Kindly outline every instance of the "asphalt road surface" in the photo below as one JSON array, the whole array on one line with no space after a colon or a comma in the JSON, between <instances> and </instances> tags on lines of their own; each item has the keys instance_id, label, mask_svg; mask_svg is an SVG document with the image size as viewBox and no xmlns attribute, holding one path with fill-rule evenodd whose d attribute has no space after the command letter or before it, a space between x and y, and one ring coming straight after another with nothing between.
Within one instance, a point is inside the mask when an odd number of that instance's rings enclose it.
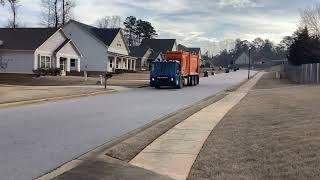
<instances>
[{"instance_id":1,"label":"asphalt road surface","mask_svg":"<svg viewBox=\"0 0 320 180\"><path fill-rule=\"evenodd\" d=\"M32 179L44 174L100 145L163 116L183 108L239 83L243 80L247 78L247 71L241 70L227 74L220 74L214 77L202 78L199 86L191 87L187 87L181 90L169 89L156 89L148 88L131 90L126 92L118 93L102 96L88 97L63 101L32 105L0 110L0 179L7 180L21 180Z\"/></svg>"}]
</instances>

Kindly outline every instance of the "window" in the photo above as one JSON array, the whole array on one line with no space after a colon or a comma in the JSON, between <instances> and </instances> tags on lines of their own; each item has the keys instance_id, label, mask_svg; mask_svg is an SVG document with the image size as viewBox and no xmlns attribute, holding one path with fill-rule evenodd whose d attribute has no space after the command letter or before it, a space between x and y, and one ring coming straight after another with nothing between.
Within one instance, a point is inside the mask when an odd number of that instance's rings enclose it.
<instances>
[{"instance_id":1,"label":"window","mask_svg":"<svg viewBox=\"0 0 320 180\"><path fill-rule=\"evenodd\" d=\"M70 67L74 67L72 68L76 67L76 59L71 59L70 62Z\"/></svg>"},{"instance_id":2,"label":"window","mask_svg":"<svg viewBox=\"0 0 320 180\"><path fill-rule=\"evenodd\" d=\"M42 68L47 69L51 68L51 57L49 56L40 56L40 62L39 67Z\"/></svg>"},{"instance_id":3,"label":"window","mask_svg":"<svg viewBox=\"0 0 320 180\"><path fill-rule=\"evenodd\" d=\"M113 68L113 57L109 57L108 60L109 58L109 67L112 68Z\"/></svg>"},{"instance_id":4,"label":"window","mask_svg":"<svg viewBox=\"0 0 320 180\"><path fill-rule=\"evenodd\" d=\"M119 65L120 61L119 63L120 59L117 59L116 66L117 70L119 67Z\"/></svg>"}]
</instances>

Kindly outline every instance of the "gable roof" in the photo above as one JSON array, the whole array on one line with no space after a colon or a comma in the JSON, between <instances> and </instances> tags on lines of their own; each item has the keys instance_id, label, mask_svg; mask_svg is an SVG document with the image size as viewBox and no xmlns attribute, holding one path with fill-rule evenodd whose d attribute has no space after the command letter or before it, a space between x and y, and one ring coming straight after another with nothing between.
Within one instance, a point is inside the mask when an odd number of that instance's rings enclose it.
<instances>
[{"instance_id":1,"label":"gable roof","mask_svg":"<svg viewBox=\"0 0 320 180\"><path fill-rule=\"evenodd\" d=\"M99 40L105 44L105 45L110 46L113 41L116 37L119 32L121 32L121 28L113 28L115 29L107 28L99 28L85 24L82 23L74 20L70 20L65 26L70 23L72 22L78 25L90 33L94 36Z\"/></svg>"},{"instance_id":2,"label":"gable roof","mask_svg":"<svg viewBox=\"0 0 320 180\"><path fill-rule=\"evenodd\" d=\"M189 49L185 46L181 44L178 45L178 50L181 51L189 51Z\"/></svg>"},{"instance_id":3,"label":"gable roof","mask_svg":"<svg viewBox=\"0 0 320 180\"><path fill-rule=\"evenodd\" d=\"M200 53L201 52L201 48L187 48L192 52Z\"/></svg>"},{"instance_id":4,"label":"gable roof","mask_svg":"<svg viewBox=\"0 0 320 180\"><path fill-rule=\"evenodd\" d=\"M196 53L200 53L201 52L201 48L190 48L185 46L181 44L178 45L178 50L181 51L185 51L193 53L195 52Z\"/></svg>"},{"instance_id":5,"label":"gable roof","mask_svg":"<svg viewBox=\"0 0 320 180\"><path fill-rule=\"evenodd\" d=\"M148 47L152 49L153 51L158 52L162 52L164 55L167 51L171 51L173 48L176 42L176 40L174 39L143 39L140 45L142 47Z\"/></svg>"},{"instance_id":6,"label":"gable roof","mask_svg":"<svg viewBox=\"0 0 320 180\"><path fill-rule=\"evenodd\" d=\"M0 47L0 49L17 50L35 50L40 46L49 38L56 32L60 29L56 28L14 28L16 29L8 28L0 28L0 40L4 42L3 43Z\"/></svg>"},{"instance_id":7,"label":"gable roof","mask_svg":"<svg viewBox=\"0 0 320 180\"><path fill-rule=\"evenodd\" d=\"M135 57L141 57L145 56L145 54L149 51L147 50L151 50L150 48L146 47L134 46L130 46L129 48L130 50L130 54L128 55Z\"/></svg>"},{"instance_id":8,"label":"gable roof","mask_svg":"<svg viewBox=\"0 0 320 180\"><path fill-rule=\"evenodd\" d=\"M145 39L141 41L140 47L146 47L152 49L153 51L149 58L150 59L156 59L159 55L160 54L164 54L168 51L171 51L173 48L176 42L176 39Z\"/></svg>"},{"instance_id":9,"label":"gable roof","mask_svg":"<svg viewBox=\"0 0 320 180\"><path fill-rule=\"evenodd\" d=\"M60 51L63 47L71 41L70 39L66 39L54 52L55 54Z\"/></svg>"}]
</instances>

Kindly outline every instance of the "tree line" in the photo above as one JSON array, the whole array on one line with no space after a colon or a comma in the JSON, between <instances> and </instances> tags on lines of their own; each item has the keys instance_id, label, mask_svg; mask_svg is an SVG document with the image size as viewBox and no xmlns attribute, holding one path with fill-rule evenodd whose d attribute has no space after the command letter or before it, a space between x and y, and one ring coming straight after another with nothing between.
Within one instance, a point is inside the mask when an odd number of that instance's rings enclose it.
<instances>
[{"instance_id":1,"label":"tree line","mask_svg":"<svg viewBox=\"0 0 320 180\"><path fill-rule=\"evenodd\" d=\"M288 49L292 43L293 39L289 36L287 36L283 38L283 39L280 43L275 45L273 42L268 39L263 39L259 37L250 42L250 41L246 40L236 39L234 48L230 50L225 49L218 54L213 56L211 56L207 53L203 55L203 63L207 66L213 65L218 66L227 66L231 64L235 63L235 61L242 53L246 53L249 54L249 48L252 55L253 54L259 54L264 57L270 59L282 59L286 58Z\"/></svg>"},{"instance_id":2,"label":"tree line","mask_svg":"<svg viewBox=\"0 0 320 180\"><path fill-rule=\"evenodd\" d=\"M301 12L301 19L300 24L296 32L292 35L293 39L293 42L289 49L288 58L289 62L294 65L297 65L313 63L320 63L320 4L317 3L307 8Z\"/></svg>"}]
</instances>

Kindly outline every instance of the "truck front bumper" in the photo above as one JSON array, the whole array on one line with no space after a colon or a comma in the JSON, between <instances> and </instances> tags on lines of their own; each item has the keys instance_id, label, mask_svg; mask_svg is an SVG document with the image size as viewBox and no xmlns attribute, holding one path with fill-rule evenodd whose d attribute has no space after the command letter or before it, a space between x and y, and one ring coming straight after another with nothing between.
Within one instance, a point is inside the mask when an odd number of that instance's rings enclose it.
<instances>
[{"instance_id":1,"label":"truck front bumper","mask_svg":"<svg viewBox=\"0 0 320 180\"><path fill-rule=\"evenodd\" d=\"M150 86L152 87L161 86L176 86L176 81L174 78L172 82L171 80L173 79L169 78L165 78L161 79L155 78L153 81L151 78L150 82Z\"/></svg>"}]
</instances>

